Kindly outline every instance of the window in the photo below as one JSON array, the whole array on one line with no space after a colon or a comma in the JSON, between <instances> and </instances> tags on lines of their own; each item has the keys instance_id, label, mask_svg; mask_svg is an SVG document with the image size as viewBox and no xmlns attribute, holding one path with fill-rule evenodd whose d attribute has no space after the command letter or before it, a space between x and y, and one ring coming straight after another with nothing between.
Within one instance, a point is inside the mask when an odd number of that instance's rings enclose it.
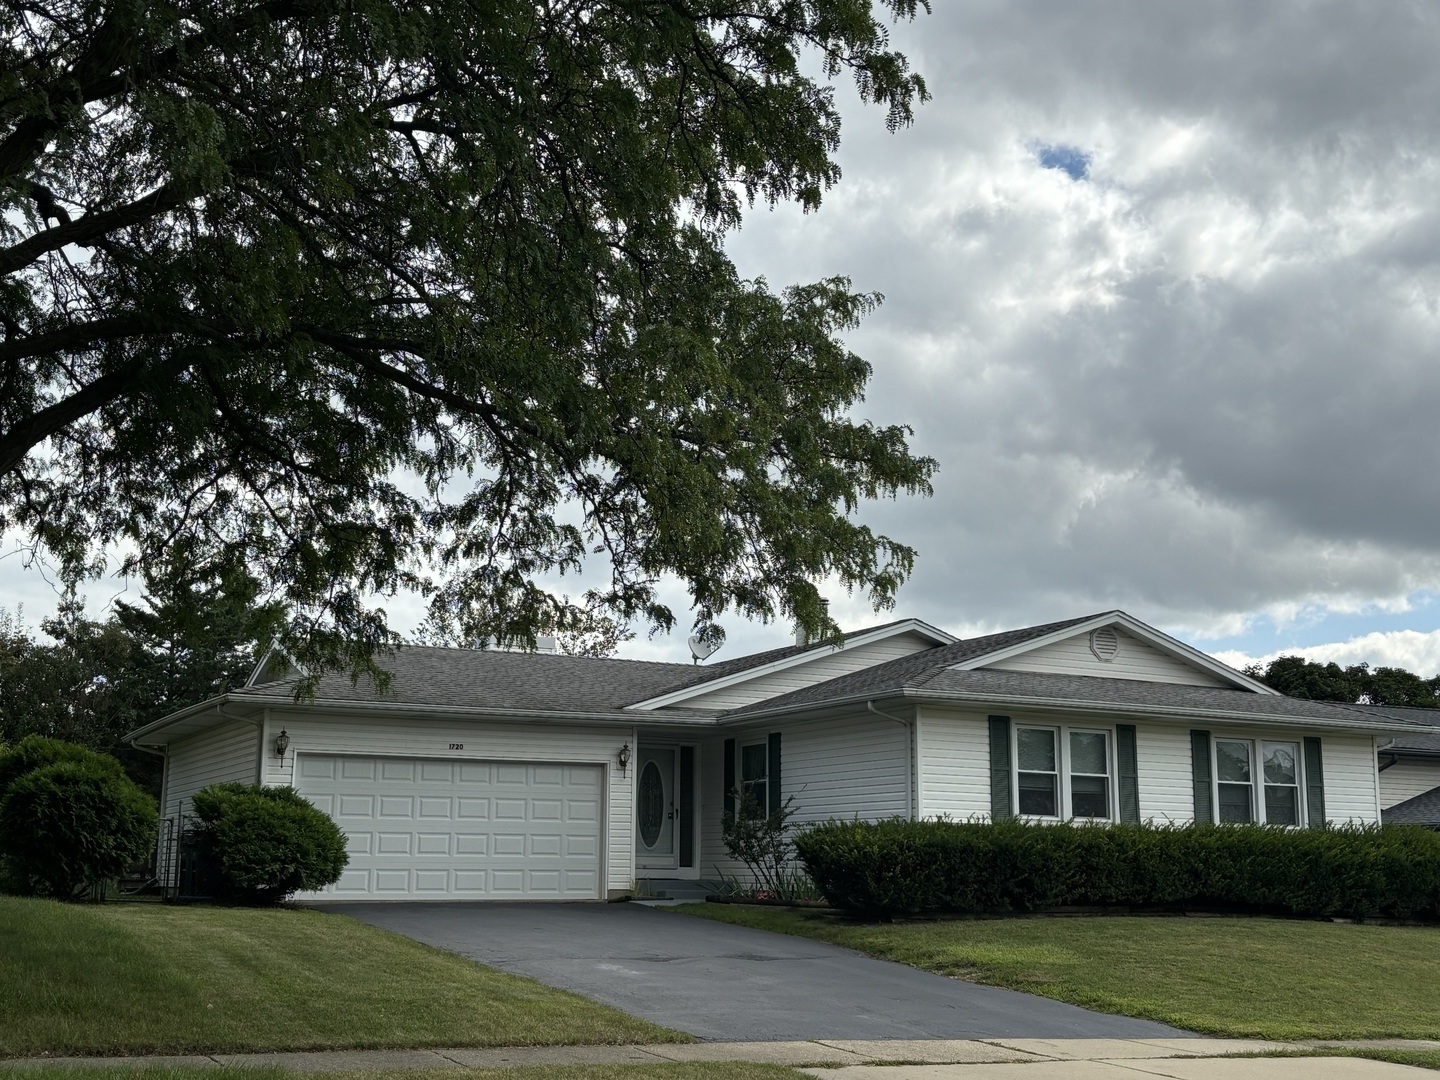
<instances>
[{"instance_id":1,"label":"window","mask_svg":"<svg viewBox=\"0 0 1440 1080\"><path fill-rule=\"evenodd\" d=\"M1029 816L1058 816L1058 771L1054 729L1021 727L1016 729L1018 783L1018 813Z\"/></svg>"},{"instance_id":2,"label":"window","mask_svg":"<svg viewBox=\"0 0 1440 1080\"><path fill-rule=\"evenodd\" d=\"M1107 819L1111 818L1108 737L1104 732L1071 731L1069 735L1070 755L1069 759L1071 816L1075 818Z\"/></svg>"},{"instance_id":3,"label":"window","mask_svg":"<svg viewBox=\"0 0 1440 1080\"><path fill-rule=\"evenodd\" d=\"M1248 823L1257 822L1293 826L1301 825L1299 743L1222 739L1215 739L1214 744L1217 817L1221 823ZM1257 744L1259 752L1259 788L1258 792L1255 765Z\"/></svg>"},{"instance_id":4,"label":"window","mask_svg":"<svg viewBox=\"0 0 1440 1080\"><path fill-rule=\"evenodd\" d=\"M1300 825L1299 808L1299 757L1298 744L1266 742L1262 744L1262 766L1264 785L1265 820L1269 823L1296 826Z\"/></svg>"},{"instance_id":5,"label":"window","mask_svg":"<svg viewBox=\"0 0 1440 1080\"><path fill-rule=\"evenodd\" d=\"M1253 821L1253 775L1250 742L1216 739L1215 744L1217 787L1217 802L1220 823L1249 823Z\"/></svg>"},{"instance_id":6,"label":"window","mask_svg":"<svg viewBox=\"0 0 1440 1080\"><path fill-rule=\"evenodd\" d=\"M746 745L741 748L741 777L740 788L742 813L752 813L759 817L768 816L768 748L765 742Z\"/></svg>"},{"instance_id":7,"label":"window","mask_svg":"<svg viewBox=\"0 0 1440 1080\"><path fill-rule=\"evenodd\" d=\"M1111 735L1106 732L1081 729L1017 726L1015 730L1016 808L1020 816L1112 820Z\"/></svg>"}]
</instances>

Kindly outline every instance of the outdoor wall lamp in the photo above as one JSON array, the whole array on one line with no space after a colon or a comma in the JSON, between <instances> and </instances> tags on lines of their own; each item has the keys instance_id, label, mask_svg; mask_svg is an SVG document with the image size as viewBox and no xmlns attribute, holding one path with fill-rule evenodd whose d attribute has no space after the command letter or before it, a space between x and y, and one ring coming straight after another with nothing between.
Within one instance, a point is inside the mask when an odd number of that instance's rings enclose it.
<instances>
[{"instance_id":1,"label":"outdoor wall lamp","mask_svg":"<svg viewBox=\"0 0 1440 1080\"><path fill-rule=\"evenodd\" d=\"M622 775L624 775L630 761L631 755L630 747L628 741L618 750L617 759Z\"/></svg>"},{"instance_id":2,"label":"outdoor wall lamp","mask_svg":"<svg viewBox=\"0 0 1440 1080\"><path fill-rule=\"evenodd\" d=\"M282 731L276 736L274 746L277 754L283 763L284 758L290 744L290 739L286 730L282 728Z\"/></svg>"}]
</instances>

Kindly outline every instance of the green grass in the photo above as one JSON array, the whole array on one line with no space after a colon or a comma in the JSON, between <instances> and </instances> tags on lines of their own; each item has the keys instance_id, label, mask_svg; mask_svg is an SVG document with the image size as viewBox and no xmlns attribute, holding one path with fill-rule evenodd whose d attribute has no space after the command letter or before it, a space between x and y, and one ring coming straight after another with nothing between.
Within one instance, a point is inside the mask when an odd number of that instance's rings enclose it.
<instances>
[{"instance_id":1,"label":"green grass","mask_svg":"<svg viewBox=\"0 0 1440 1080\"><path fill-rule=\"evenodd\" d=\"M1440 928L1391 927L1251 918L1019 918L863 924L811 911L698 903L670 911L819 939L941 974L1043 995L1102 1011L1152 1019L1206 1034L1279 1039L1438 1038L1440 1029Z\"/></svg>"},{"instance_id":2,"label":"green grass","mask_svg":"<svg viewBox=\"0 0 1440 1080\"><path fill-rule=\"evenodd\" d=\"M337 915L305 910L265 910L118 904L89 906L0 897L0 1056L65 1055L583 1044L690 1041L687 1037L586 999L496 970Z\"/></svg>"},{"instance_id":3,"label":"green grass","mask_svg":"<svg viewBox=\"0 0 1440 1080\"><path fill-rule=\"evenodd\" d=\"M812 1080L808 1075L787 1067L757 1063L663 1063L636 1065L565 1065L480 1069L386 1070L381 1071L305 1073L273 1067L156 1067L128 1066L122 1063L100 1067L73 1066L58 1074L52 1066L6 1066L0 1062L0 1080L222 1080L297 1080L306 1077L321 1077L325 1080Z\"/></svg>"}]
</instances>

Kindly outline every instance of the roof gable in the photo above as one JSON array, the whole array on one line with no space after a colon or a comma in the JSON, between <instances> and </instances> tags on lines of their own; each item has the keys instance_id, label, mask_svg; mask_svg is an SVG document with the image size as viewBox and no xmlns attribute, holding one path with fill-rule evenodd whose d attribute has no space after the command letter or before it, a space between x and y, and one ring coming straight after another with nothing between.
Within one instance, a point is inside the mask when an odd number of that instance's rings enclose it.
<instances>
[{"instance_id":1,"label":"roof gable","mask_svg":"<svg viewBox=\"0 0 1440 1080\"><path fill-rule=\"evenodd\" d=\"M1119 610L1084 619L1046 634L1031 637L955 663L955 670L999 670L1242 689L1271 696L1278 692Z\"/></svg>"},{"instance_id":2,"label":"roof gable","mask_svg":"<svg viewBox=\"0 0 1440 1080\"><path fill-rule=\"evenodd\" d=\"M913 653L923 653L955 643L954 637L918 620L905 620L851 633L841 645L792 646L737 659L730 670L719 664L705 677L657 696L635 702L630 708L641 712L670 707L718 709L732 709L786 693L805 686L822 683L854 671L876 666Z\"/></svg>"}]
</instances>

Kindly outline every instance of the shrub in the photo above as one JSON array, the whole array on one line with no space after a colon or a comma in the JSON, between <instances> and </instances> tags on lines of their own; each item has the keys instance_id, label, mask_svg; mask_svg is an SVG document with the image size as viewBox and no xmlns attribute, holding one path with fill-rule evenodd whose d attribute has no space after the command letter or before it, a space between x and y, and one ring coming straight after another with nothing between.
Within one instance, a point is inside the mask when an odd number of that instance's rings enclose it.
<instances>
[{"instance_id":1,"label":"shrub","mask_svg":"<svg viewBox=\"0 0 1440 1080\"><path fill-rule=\"evenodd\" d=\"M1213 910L1327 917L1440 919L1440 834L1412 826L1345 826L1322 830L1292 830L1270 826L1057 825L892 820L875 823L834 821L802 831L794 840L798 856L831 904L868 916L929 912L980 913L1024 912L1071 905Z\"/></svg>"},{"instance_id":2,"label":"shrub","mask_svg":"<svg viewBox=\"0 0 1440 1080\"><path fill-rule=\"evenodd\" d=\"M29 735L8 748L0 749L0 800L3 800L10 786L20 777L43 767L65 761L79 762L86 761L107 763L118 773L124 772L118 760L91 750L81 745L36 735Z\"/></svg>"},{"instance_id":3,"label":"shrub","mask_svg":"<svg viewBox=\"0 0 1440 1080\"><path fill-rule=\"evenodd\" d=\"M14 777L0 799L0 852L3 856L7 888L13 892L70 899L87 890L100 889L133 862L146 858L156 841L157 813L153 800L129 779L114 759L86 750L82 756L62 754L58 760Z\"/></svg>"},{"instance_id":4,"label":"shrub","mask_svg":"<svg viewBox=\"0 0 1440 1080\"><path fill-rule=\"evenodd\" d=\"M348 861L344 836L331 819L292 788L218 784L204 789L193 796L193 810L200 822L195 834L203 881L216 898L246 904L275 904L300 891L314 891L336 882Z\"/></svg>"}]
</instances>

